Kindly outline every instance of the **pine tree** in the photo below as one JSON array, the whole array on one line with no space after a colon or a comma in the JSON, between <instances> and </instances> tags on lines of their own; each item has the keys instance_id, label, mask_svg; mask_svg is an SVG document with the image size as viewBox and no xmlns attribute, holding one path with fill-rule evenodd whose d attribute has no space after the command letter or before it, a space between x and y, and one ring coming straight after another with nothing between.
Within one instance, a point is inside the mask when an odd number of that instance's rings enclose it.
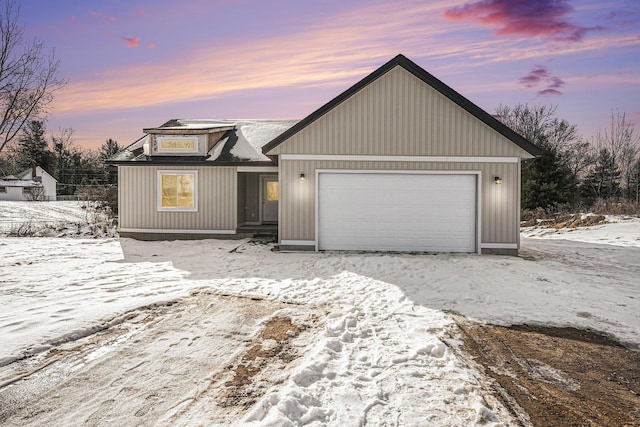
<instances>
[{"instance_id":1,"label":"pine tree","mask_svg":"<svg viewBox=\"0 0 640 427\"><path fill-rule=\"evenodd\" d=\"M105 178L106 183L112 185L117 184L117 167L107 164L106 161L112 157L122 149L116 141L110 138L109 137L102 145L99 150L99 153Z\"/></svg>"},{"instance_id":2,"label":"pine tree","mask_svg":"<svg viewBox=\"0 0 640 427\"><path fill-rule=\"evenodd\" d=\"M595 166L591 172L585 178L582 188L582 192L585 197L591 200L598 199L608 199L618 197L621 195L620 179L621 173L615 158L611 153L608 148L603 148L599 151Z\"/></svg>"},{"instance_id":3,"label":"pine tree","mask_svg":"<svg viewBox=\"0 0 640 427\"><path fill-rule=\"evenodd\" d=\"M99 150L101 160L107 160L112 157L121 150L121 148L118 143L118 142L110 138L109 137L102 145Z\"/></svg>"},{"instance_id":4,"label":"pine tree","mask_svg":"<svg viewBox=\"0 0 640 427\"><path fill-rule=\"evenodd\" d=\"M496 114L501 121L539 147L542 151L542 155L538 158L523 162L522 169L522 207L526 209L545 208L554 208L559 205L574 203L577 193L577 174L584 166L573 161L570 154L578 150L580 141L576 126L555 117L555 107L540 106L532 107L525 104L521 104L514 107L500 106L496 109Z\"/></svg>"},{"instance_id":5,"label":"pine tree","mask_svg":"<svg viewBox=\"0 0 640 427\"><path fill-rule=\"evenodd\" d=\"M43 122L38 120L33 120L28 123L23 130L18 142L16 149L17 164L21 169L25 169L37 165L48 171L53 171L55 168L55 155L49 148L48 143L45 137L45 127Z\"/></svg>"}]
</instances>

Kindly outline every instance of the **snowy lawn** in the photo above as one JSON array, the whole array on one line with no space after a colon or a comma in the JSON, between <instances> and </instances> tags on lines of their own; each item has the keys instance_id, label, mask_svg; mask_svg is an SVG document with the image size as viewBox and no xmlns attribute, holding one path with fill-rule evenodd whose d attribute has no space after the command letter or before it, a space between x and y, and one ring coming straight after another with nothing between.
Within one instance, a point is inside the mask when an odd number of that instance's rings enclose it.
<instances>
[{"instance_id":1,"label":"snowy lawn","mask_svg":"<svg viewBox=\"0 0 640 427\"><path fill-rule=\"evenodd\" d=\"M36 236L41 237L76 237L81 236L92 237L96 236L103 237L117 237L117 233L109 217L102 211L96 210L94 202L78 201L53 201L49 202L33 201L0 201L0 235Z\"/></svg>"},{"instance_id":2,"label":"snowy lawn","mask_svg":"<svg viewBox=\"0 0 640 427\"><path fill-rule=\"evenodd\" d=\"M10 418L11 424L84 423L132 423L144 412L148 424L184 425L230 422L229 412L212 399L225 388L225 382L214 381L259 332L267 320L283 315L310 326L304 334L292 341L300 356L282 368L279 379L263 387L258 402L232 419L243 424L270 425L329 423L333 425L382 424L482 425L510 421L509 415L483 389L481 376L457 357L445 342L449 334L455 334L455 325L445 311L452 310L478 320L499 324L529 323L586 328L607 333L622 341L640 349L640 221L629 221L621 239L607 238L612 243L624 241L625 246L536 238L523 238L522 257L437 254L323 253L276 253L271 246L242 241L200 241L144 242L127 239L0 238L0 337L0 386L20 377L24 355L43 357L99 330L124 328L118 339L76 356L68 365L80 370L93 368L99 377L118 366L127 367L124 372L108 374L109 384L92 384L101 390L96 400L78 397L88 390L74 389L73 381L65 383L63 403L43 395L34 419ZM179 355L197 362L197 374L180 383L165 382L153 373L175 370ZM217 297L255 298L255 307L273 304L239 330L247 305L227 302L225 316ZM150 411L148 398L162 389L163 404ZM125 394L132 387L117 386L127 378L139 385L137 394ZM16 383L1 390L0 406L5 405ZM149 305L160 306L173 300L179 303L156 314ZM607 236L608 224L595 230ZM208 300L201 311L189 309ZM568 237L589 235L582 232L567 233ZM198 346L179 344L201 342Z\"/></svg>"}]
</instances>

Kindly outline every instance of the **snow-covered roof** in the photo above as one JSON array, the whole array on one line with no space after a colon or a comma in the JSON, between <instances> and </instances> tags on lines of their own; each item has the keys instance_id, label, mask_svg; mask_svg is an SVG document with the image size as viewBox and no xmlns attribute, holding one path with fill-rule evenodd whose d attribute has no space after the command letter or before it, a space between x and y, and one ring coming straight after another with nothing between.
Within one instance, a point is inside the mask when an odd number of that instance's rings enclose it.
<instances>
[{"instance_id":1,"label":"snow-covered roof","mask_svg":"<svg viewBox=\"0 0 640 427\"><path fill-rule=\"evenodd\" d=\"M110 158L109 160L113 162L127 161L146 160L147 157L144 152L144 145L148 143L149 139L149 135L145 135L133 143L123 149Z\"/></svg>"},{"instance_id":2,"label":"snow-covered roof","mask_svg":"<svg viewBox=\"0 0 640 427\"><path fill-rule=\"evenodd\" d=\"M262 147L297 123L297 120L275 120L241 119L237 120L223 119L172 119L159 127L144 129L149 133L139 139L111 158L110 162L140 162L149 160L148 151L144 147L150 143L150 133L166 133L166 131L174 131L179 134L183 131L187 131L191 134L198 134L200 129L203 134L218 132L224 132L220 138L207 153L206 162L228 163L269 162L269 158L262 153ZM165 156L161 157L166 160Z\"/></svg>"},{"instance_id":3,"label":"snow-covered roof","mask_svg":"<svg viewBox=\"0 0 640 427\"><path fill-rule=\"evenodd\" d=\"M29 179L19 179L11 175L0 179L0 186L5 187L33 187L42 186L42 184L36 181Z\"/></svg>"},{"instance_id":4,"label":"snow-covered roof","mask_svg":"<svg viewBox=\"0 0 640 427\"><path fill-rule=\"evenodd\" d=\"M245 120L235 122L234 130L227 132L209 152L210 156L206 161L214 161L218 160L223 161L269 161L270 159L262 153L262 147L270 141L293 126L297 121L246 120Z\"/></svg>"}]
</instances>

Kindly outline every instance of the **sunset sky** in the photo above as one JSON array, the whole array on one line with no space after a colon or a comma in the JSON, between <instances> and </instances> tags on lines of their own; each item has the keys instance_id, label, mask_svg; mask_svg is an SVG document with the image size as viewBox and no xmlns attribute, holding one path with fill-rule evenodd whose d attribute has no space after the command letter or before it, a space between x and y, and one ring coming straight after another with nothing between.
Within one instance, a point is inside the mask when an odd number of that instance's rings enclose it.
<instances>
[{"instance_id":1,"label":"sunset sky","mask_svg":"<svg viewBox=\"0 0 640 427\"><path fill-rule=\"evenodd\" d=\"M259 118L290 119L303 118L400 52L490 113L500 104L557 105L557 115L577 125L585 138L610 124L612 110L625 111L630 125L640 123L640 0L510 0L448 1L284 0L18 0L26 39L39 38L61 59L60 76L68 80L68 86L57 93L54 108L47 121L48 132L57 132L59 128L75 128L75 144L95 149L109 137L126 146L142 135L142 128L157 126L172 118Z\"/></svg>"}]
</instances>

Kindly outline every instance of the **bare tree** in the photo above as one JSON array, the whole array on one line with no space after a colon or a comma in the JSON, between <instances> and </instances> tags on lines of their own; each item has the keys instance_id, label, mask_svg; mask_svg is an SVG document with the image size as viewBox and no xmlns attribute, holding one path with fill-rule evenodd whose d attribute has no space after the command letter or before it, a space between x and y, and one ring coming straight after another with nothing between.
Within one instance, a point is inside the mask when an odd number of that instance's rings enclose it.
<instances>
[{"instance_id":1,"label":"bare tree","mask_svg":"<svg viewBox=\"0 0 640 427\"><path fill-rule=\"evenodd\" d=\"M593 144L598 151L605 149L610 153L612 158L611 165L611 173L618 173L621 186L625 191L625 195L628 199L632 199L632 182L634 174L634 164L638 158L640 151L640 137L634 133L635 129L626 119L626 113L618 111L612 112L610 128L597 132L593 140Z\"/></svg>"},{"instance_id":2,"label":"bare tree","mask_svg":"<svg viewBox=\"0 0 640 427\"><path fill-rule=\"evenodd\" d=\"M19 23L19 8L16 4L16 0L2 0L0 6L0 39L2 43L0 50L0 153L7 144L14 139L29 119L40 117L48 112L53 99L54 92L65 86L66 82L57 77L59 62L52 51L47 52L42 41L35 39L30 42L23 41L24 29Z\"/></svg>"},{"instance_id":3,"label":"bare tree","mask_svg":"<svg viewBox=\"0 0 640 427\"><path fill-rule=\"evenodd\" d=\"M45 200L45 190L42 184L38 184L30 187L25 187L23 193L26 199L30 201L41 201Z\"/></svg>"}]
</instances>

